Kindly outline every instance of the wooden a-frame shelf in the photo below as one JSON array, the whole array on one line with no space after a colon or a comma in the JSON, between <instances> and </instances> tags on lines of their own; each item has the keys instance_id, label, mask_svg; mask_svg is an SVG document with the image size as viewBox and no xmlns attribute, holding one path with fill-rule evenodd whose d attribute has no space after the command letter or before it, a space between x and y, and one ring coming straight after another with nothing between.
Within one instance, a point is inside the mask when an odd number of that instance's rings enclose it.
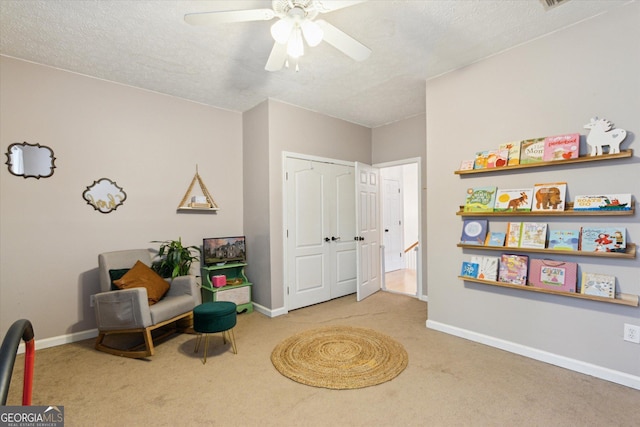
<instances>
[{"instance_id":1,"label":"wooden a-frame shelf","mask_svg":"<svg viewBox=\"0 0 640 427\"><path fill-rule=\"evenodd\" d=\"M504 246L491 246L477 245L458 243L457 246L466 249L474 249L495 251L508 252L542 253L547 254L562 255L579 256L600 257L626 259L635 259L636 255L636 244L632 243L627 243L626 250L625 252L598 252L586 251L564 250L558 250L552 249L508 247Z\"/></svg>"},{"instance_id":2,"label":"wooden a-frame shelf","mask_svg":"<svg viewBox=\"0 0 640 427\"><path fill-rule=\"evenodd\" d=\"M620 153L612 154L605 154L597 156L581 156L577 158L564 160L539 162L535 163L506 166L490 168L463 170L458 170L454 171L455 174L460 175L501 172L512 170L521 169L564 165L569 164L599 161L619 159L633 157L633 149L628 149L626 150L621 150Z\"/></svg>"},{"instance_id":3,"label":"wooden a-frame shelf","mask_svg":"<svg viewBox=\"0 0 640 427\"><path fill-rule=\"evenodd\" d=\"M529 286L519 285L479 279L463 276L458 276L458 278L464 281L477 283L494 286L521 290L562 296L574 298L583 299L627 306L638 307L639 303L639 298L637 295L627 294L617 294L615 298L610 298L559 291L551 290Z\"/></svg>"},{"instance_id":4,"label":"wooden a-frame shelf","mask_svg":"<svg viewBox=\"0 0 640 427\"><path fill-rule=\"evenodd\" d=\"M566 202L566 210L530 211L501 211L497 212L493 211L479 212L470 212L464 211L464 206L460 206L459 210L456 214L459 216L470 217L496 217L535 216L541 217L542 216L631 216L635 215L635 203L632 204L631 209L627 210L604 210L600 211L590 210L573 210L573 202Z\"/></svg>"}]
</instances>

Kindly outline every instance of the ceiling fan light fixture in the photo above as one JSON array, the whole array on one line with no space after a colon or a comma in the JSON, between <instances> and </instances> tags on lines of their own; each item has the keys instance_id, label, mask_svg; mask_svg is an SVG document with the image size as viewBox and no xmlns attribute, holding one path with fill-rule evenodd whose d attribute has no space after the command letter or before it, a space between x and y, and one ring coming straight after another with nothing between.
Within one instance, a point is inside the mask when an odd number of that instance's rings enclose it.
<instances>
[{"instance_id":1,"label":"ceiling fan light fixture","mask_svg":"<svg viewBox=\"0 0 640 427\"><path fill-rule=\"evenodd\" d=\"M292 19L286 17L279 20L271 26L271 34L276 42L282 44L286 44L289 40L292 35L293 27L294 29L294 23Z\"/></svg>"},{"instance_id":2,"label":"ceiling fan light fixture","mask_svg":"<svg viewBox=\"0 0 640 427\"><path fill-rule=\"evenodd\" d=\"M301 22L301 26L302 32L307 43L310 47L314 47L318 45L323 39L324 33L320 26L311 20L306 19Z\"/></svg>"},{"instance_id":3,"label":"ceiling fan light fixture","mask_svg":"<svg viewBox=\"0 0 640 427\"><path fill-rule=\"evenodd\" d=\"M294 58L298 58L304 55L304 45L300 28L296 26L291 35L288 42L287 47L287 53L290 57Z\"/></svg>"}]
</instances>

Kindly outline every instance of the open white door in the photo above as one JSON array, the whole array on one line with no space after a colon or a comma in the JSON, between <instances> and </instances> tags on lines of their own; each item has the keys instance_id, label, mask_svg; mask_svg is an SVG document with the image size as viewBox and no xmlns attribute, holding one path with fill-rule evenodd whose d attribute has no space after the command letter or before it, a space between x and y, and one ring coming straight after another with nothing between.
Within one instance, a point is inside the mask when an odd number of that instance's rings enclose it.
<instances>
[{"instance_id":1,"label":"open white door","mask_svg":"<svg viewBox=\"0 0 640 427\"><path fill-rule=\"evenodd\" d=\"M379 202L380 198L379 170L371 166L356 162L355 166L356 182L356 212L357 246L356 250L357 262L357 301L360 301L378 291L381 286L381 269L380 242L381 238L380 227Z\"/></svg>"}]
</instances>

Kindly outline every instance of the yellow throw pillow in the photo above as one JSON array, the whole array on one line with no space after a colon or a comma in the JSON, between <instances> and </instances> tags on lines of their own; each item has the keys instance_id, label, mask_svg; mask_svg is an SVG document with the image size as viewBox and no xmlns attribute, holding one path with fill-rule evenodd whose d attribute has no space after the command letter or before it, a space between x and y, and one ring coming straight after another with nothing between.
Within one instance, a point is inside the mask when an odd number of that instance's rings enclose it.
<instances>
[{"instance_id":1,"label":"yellow throw pillow","mask_svg":"<svg viewBox=\"0 0 640 427\"><path fill-rule=\"evenodd\" d=\"M120 289L127 289L139 287L147 288L148 302L150 306L156 303L166 294L169 289L169 284L155 272L141 261L137 261L135 265L123 276L120 279L113 281L114 285Z\"/></svg>"}]
</instances>

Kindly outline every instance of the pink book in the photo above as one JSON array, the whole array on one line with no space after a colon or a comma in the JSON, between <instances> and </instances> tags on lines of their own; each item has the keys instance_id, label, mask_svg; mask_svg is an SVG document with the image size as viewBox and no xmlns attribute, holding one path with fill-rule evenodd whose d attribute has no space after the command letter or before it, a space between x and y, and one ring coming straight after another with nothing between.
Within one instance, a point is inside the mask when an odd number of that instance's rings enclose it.
<instances>
[{"instance_id":1,"label":"pink book","mask_svg":"<svg viewBox=\"0 0 640 427\"><path fill-rule=\"evenodd\" d=\"M498 281L500 282L526 286L527 278L528 256L523 255L503 254L502 253L500 261Z\"/></svg>"},{"instance_id":2,"label":"pink book","mask_svg":"<svg viewBox=\"0 0 640 427\"><path fill-rule=\"evenodd\" d=\"M546 137L544 140L544 144L543 161L552 161L565 160L579 157L580 133L573 133L575 134L570 134Z\"/></svg>"}]
</instances>

